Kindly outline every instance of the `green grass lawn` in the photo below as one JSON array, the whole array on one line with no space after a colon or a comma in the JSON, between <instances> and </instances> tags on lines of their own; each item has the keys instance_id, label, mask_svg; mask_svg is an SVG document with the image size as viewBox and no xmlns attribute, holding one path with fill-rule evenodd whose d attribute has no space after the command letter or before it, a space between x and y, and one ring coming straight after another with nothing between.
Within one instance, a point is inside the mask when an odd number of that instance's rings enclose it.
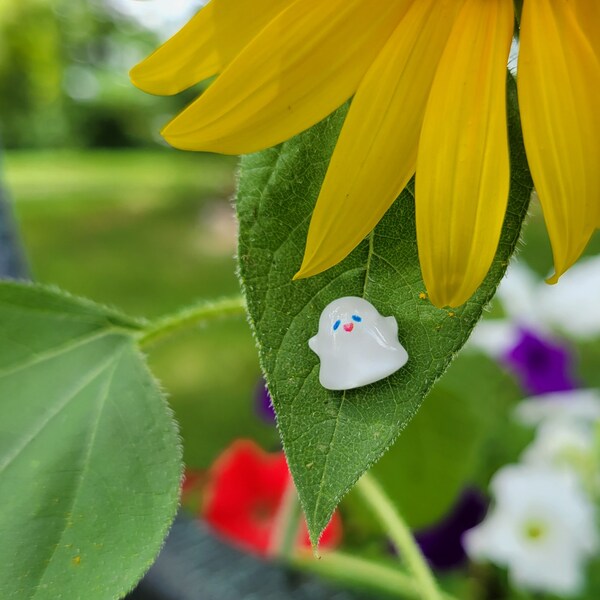
<instances>
[{"instance_id":1,"label":"green grass lawn","mask_svg":"<svg viewBox=\"0 0 600 600\"><path fill-rule=\"evenodd\" d=\"M233 194L236 163L233 159L161 149L155 151L7 153L4 163L5 178L15 206L33 277L40 282L52 284L102 303L113 305L131 314L152 317L166 313L202 298L211 298L239 293L234 260L234 228L230 203ZM251 436L270 446L276 443L274 428L261 423L253 414L253 394L259 375L256 349L245 320L238 319L187 332L150 350L150 364L168 392L183 431L186 462L193 466L206 466L234 437Z\"/></svg>"}]
</instances>

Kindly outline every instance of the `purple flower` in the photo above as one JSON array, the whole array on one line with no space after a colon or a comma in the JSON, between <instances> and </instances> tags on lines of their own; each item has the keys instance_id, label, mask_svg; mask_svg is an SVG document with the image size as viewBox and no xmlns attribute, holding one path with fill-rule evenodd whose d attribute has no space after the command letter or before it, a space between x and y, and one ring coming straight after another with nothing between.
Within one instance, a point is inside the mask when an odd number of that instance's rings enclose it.
<instances>
[{"instance_id":1,"label":"purple flower","mask_svg":"<svg viewBox=\"0 0 600 600\"><path fill-rule=\"evenodd\" d=\"M432 567L438 570L447 570L460 567L466 562L467 558L461 539L465 532L479 524L483 519L486 513L488 502L483 493L474 488L466 488L461 495L448 515L435 525L415 532L415 538L425 556Z\"/></svg>"},{"instance_id":2,"label":"purple flower","mask_svg":"<svg viewBox=\"0 0 600 600\"><path fill-rule=\"evenodd\" d=\"M275 423L275 413L272 405L272 401L270 395L266 386L266 382L262 378L257 386L255 396L255 407L257 415L264 421L270 424Z\"/></svg>"},{"instance_id":3,"label":"purple flower","mask_svg":"<svg viewBox=\"0 0 600 600\"><path fill-rule=\"evenodd\" d=\"M572 373L573 367L573 358L568 348L552 340L545 338L530 330L520 328L517 343L502 356L502 361L517 377L523 389L529 394L538 395L553 392L571 390L579 387Z\"/></svg>"}]
</instances>

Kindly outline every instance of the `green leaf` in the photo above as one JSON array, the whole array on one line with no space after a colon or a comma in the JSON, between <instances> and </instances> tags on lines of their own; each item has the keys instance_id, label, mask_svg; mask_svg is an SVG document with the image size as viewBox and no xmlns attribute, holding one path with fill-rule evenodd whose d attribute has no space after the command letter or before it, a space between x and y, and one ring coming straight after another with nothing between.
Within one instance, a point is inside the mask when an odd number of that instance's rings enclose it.
<instances>
[{"instance_id":1,"label":"green leaf","mask_svg":"<svg viewBox=\"0 0 600 600\"><path fill-rule=\"evenodd\" d=\"M414 415L428 391L464 343L504 273L509 258L516 245L529 200L531 185L520 133L514 81L509 76L509 111L512 175L510 202L497 255L486 280L470 301L454 311L437 309L419 295L424 292L417 255L412 184L407 187L373 232L345 261L324 273L305 280L291 281L301 262L310 216L346 111L343 107L328 119L277 148L243 158L237 206L240 225L239 263L240 275L262 363L273 399L283 444L306 516L312 540L315 544L338 502L365 470L378 460ZM323 390L318 381L318 357L308 348L307 340L316 333L320 313L329 302L343 296L361 296L373 303L383 315L394 315L398 321L399 335L410 356L408 364L394 375L375 384L345 392Z\"/></svg>"},{"instance_id":2,"label":"green leaf","mask_svg":"<svg viewBox=\"0 0 600 600\"><path fill-rule=\"evenodd\" d=\"M161 391L148 370L135 342L141 324L102 307L37 286L2 283L0 287L0 540L0 597L8 600L78 598L111 600L125 594L138 580L156 556L176 511L181 470L181 452L176 427Z\"/></svg>"}]
</instances>

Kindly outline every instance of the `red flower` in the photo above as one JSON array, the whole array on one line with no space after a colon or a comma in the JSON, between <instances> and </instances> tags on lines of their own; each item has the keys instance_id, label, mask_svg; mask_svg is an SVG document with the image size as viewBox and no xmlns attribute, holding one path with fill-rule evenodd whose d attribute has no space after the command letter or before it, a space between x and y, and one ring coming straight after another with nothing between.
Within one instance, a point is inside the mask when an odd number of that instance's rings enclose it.
<instances>
[{"instance_id":1,"label":"red flower","mask_svg":"<svg viewBox=\"0 0 600 600\"><path fill-rule=\"evenodd\" d=\"M293 484L283 452L267 453L250 440L238 440L222 453L212 466L208 474L209 481L206 492L202 515L214 530L234 544L246 550L266 556L273 550L273 539L278 514L287 488ZM340 516L336 512L320 541L320 547L331 548L336 546L340 543L342 532ZM306 526L304 521L298 535L298 544L303 547L310 547Z\"/></svg>"},{"instance_id":2,"label":"red flower","mask_svg":"<svg viewBox=\"0 0 600 600\"><path fill-rule=\"evenodd\" d=\"M204 471L198 470L186 469L181 484L181 493L183 497L185 497L199 490L202 486L206 476Z\"/></svg>"},{"instance_id":3,"label":"red flower","mask_svg":"<svg viewBox=\"0 0 600 600\"><path fill-rule=\"evenodd\" d=\"M186 469L181 484L181 502L184 509L191 512L196 512L202 497L202 492L207 480L207 475L205 470L198 470Z\"/></svg>"}]
</instances>

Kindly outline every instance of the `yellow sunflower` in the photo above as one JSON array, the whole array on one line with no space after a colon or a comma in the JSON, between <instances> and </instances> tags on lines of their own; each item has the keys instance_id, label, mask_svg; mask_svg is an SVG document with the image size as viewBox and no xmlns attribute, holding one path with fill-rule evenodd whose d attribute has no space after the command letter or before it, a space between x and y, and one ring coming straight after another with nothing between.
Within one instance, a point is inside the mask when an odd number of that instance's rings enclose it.
<instances>
[{"instance_id":1,"label":"yellow sunflower","mask_svg":"<svg viewBox=\"0 0 600 600\"><path fill-rule=\"evenodd\" d=\"M171 95L217 73L218 77L205 92L164 128L162 134L173 147L240 155L273 146L310 127L353 97L311 219L303 262L296 278L318 274L345 258L375 226L415 172L417 241L423 277L433 304L456 306L466 301L484 279L496 251L507 204L510 172L506 116L506 67L514 29L513 0L212 0L180 31L130 72L133 82L144 91ZM600 3L595 0L524 0L520 23L517 83L525 147L552 244L555 268L554 282L577 260L600 221Z\"/></svg>"}]
</instances>

